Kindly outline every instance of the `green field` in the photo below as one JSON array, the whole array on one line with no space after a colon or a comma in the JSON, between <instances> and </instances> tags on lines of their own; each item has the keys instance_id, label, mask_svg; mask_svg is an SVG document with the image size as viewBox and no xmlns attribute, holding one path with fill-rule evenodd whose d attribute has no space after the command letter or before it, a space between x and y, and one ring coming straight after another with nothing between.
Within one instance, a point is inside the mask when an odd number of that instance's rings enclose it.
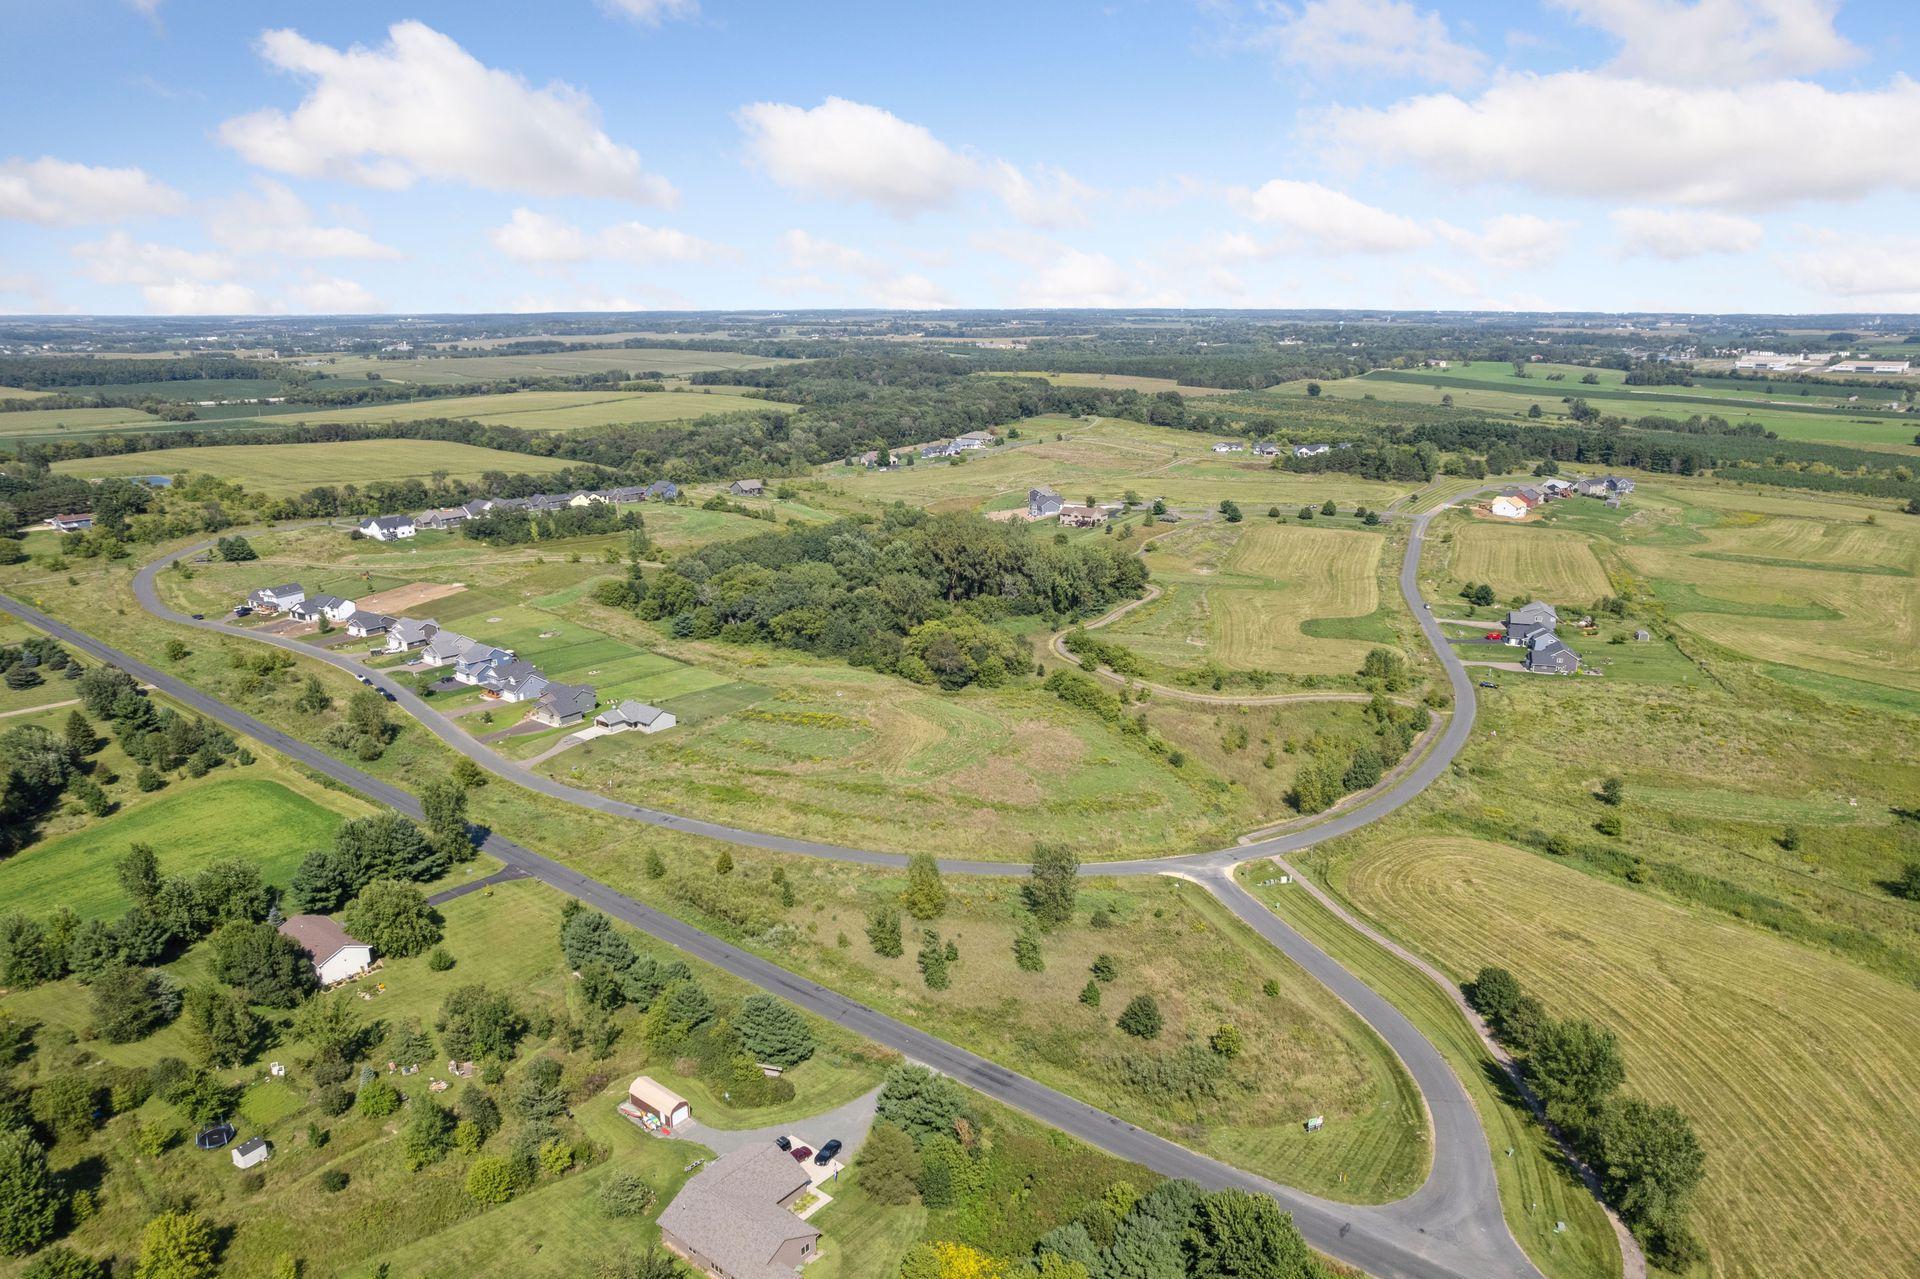
<instances>
[{"instance_id":1,"label":"green field","mask_svg":"<svg viewBox=\"0 0 1920 1279\"><path fill-rule=\"evenodd\" d=\"M429 385L461 384L507 378L567 377L611 371L679 375L707 371L761 367L793 361L731 352L638 347L634 348L565 351L552 353L396 359L365 356L332 356L320 371L334 378L377 373L382 380Z\"/></svg>"},{"instance_id":2,"label":"green field","mask_svg":"<svg viewBox=\"0 0 1920 1279\"><path fill-rule=\"evenodd\" d=\"M568 430L622 423L647 423L690 419L729 412L766 412L775 407L769 401L721 392L677 391L654 392L572 391L527 391L502 394L447 397L340 409L306 408L291 411L273 420L281 426L293 422L378 424L446 418L467 420L528 430Z\"/></svg>"},{"instance_id":3,"label":"green field","mask_svg":"<svg viewBox=\"0 0 1920 1279\"><path fill-rule=\"evenodd\" d=\"M1059 386L1098 387L1120 390L1133 390L1148 394L1171 392L1184 396L1203 397L1229 394L1231 390L1224 388L1186 385L1169 378L1100 373L1049 373L1018 371L983 373L988 376L1040 379Z\"/></svg>"},{"instance_id":4,"label":"green field","mask_svg":"<svg viewBox=\"0 0 1920 1279\"><path fill-rule=\"evenodd\" d=\"M1679 1105L1694 1117L1710 1166L1695 1215L1717 1275L1895 1274L1907 1268L1920 1215L1920 1073L1910 1046L1920 1040L1920 993L1817 952L1607 884L1498 844L1464 839L1388 840L1335 872L1342 893L1461 980L1485 964L1507 965L1558 1014L1591 1016L1621 1035L1632 1090Z\"/></svg>"},{"instance_id":5,"label":"green field","mask_svg":"<svg viewBox=\"0 0 1920 1279\"><path fill-rule=\"evenodd\" d=\"M445 472L450 479L477 480L487 471L539 474L560 470L572 464L564 460L500 451L451 442L377 439L320 444L232 445L183 448L56 462L57 471L84 477L192 473L210 474L266 496L289 496L322 485L367 484L374 481L431 480L436 472Z\"/></svg>"},{"instance_id":6,"label":"green field","mask_svg":"<svg viewBox=\"0 0 1920 1279\"><path fill-rule=\"evenodd\" d=\"M1126 614L1101 632L1171 670L1190 670L1210 660L1234 670L1258 670L1291 675L1351 675L1358 671L1370 644L1354 638L1312 638L1302 629L1312 622L1369 618L1379 607L1378 573L1385 537L1378 532L1312 526L1289 518L1279 523L1262 518L1235 525L1217 522L1187 524L1157 540L1148 558L1163 596Z\"/></svg>"},{"instance_id":7,"label":"green field","mask_svg":"<svg viewBox=\"0 0 1920 1279\"><path fill-rule=\"evenodd\" d=\"M0 414L0 438L7 439L67 434L96 434L110 428L163 428L174 425L133 408L87 408L83 409L32 409Z\"/></svg>"},{"instance_id":8,"label":"green field","mask_svg":"<svg viewBox=\"0 0 1920 1279\"><path fill-rule=\"evenodd\" d=\"M1608 582L1584 535L1531 525L1508 525L1489 520L1472 520L1453 524L1448 574L1462 583L1489 583L1503 600L1518 593L1551 601L1589 603L1608 593Z\"/></svg>"},{"instance_id":9,"label":"green field","mask_svg":"<svg viewBox=\"0 0 1920 1279\"><path fill-rule=\"evenodd\" d=\"M206 864L238 856L256 862L268 884L284 884L301 859L313 849L327 845L343 816L271 779L221 773L201 783L180 782L74 834L43 842L0 862L0 896L13 908L40 915L62 904L87 917L117 916L131 904L116 878L115 863L132 843L146 843L157 851L163 873L190 876Z\"/></svg>"}]
</instances>

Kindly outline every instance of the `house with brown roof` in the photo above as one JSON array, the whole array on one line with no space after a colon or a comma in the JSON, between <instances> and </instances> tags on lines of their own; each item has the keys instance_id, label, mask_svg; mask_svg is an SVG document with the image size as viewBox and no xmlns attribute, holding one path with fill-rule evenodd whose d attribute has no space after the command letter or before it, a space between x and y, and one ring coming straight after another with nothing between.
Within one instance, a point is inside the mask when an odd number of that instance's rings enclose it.
<instances>
[{"instance_id":1,"label":"house with brown roof","mask_svg":"<svg viewBox=\"0 0 1920 1279\"><path fill-rule=\"evenodd\" d=\"M812 1181L803 1165L769 1141L724 1155L690 1180L657 1219L663 1245L717 1279L789 1279L816 1255L821 1232L796 1216L791 1208L810 1192Z\"/></svg>"},{"instance_id":2,"label":"house with brown roof","mask_svg":"<svg viewBox=\"0 0 1920 1279\"><path fill-rule=\"evenodd\" d=\"M1062 505L1059 511L1059 523L1065 527L1091 527L1105 522L1108 517L1107 512L1096 506L1069 503Z\"/></svg>"},{"instance_id":3,"label":"house with brown roof","mask_svg":"<svg viewBox=\"0 0 1920 1279\"><path fill-rule=\"evenodd\" d=\"M277 929L309 954L321 986L330 986L359 974L372 965L372 946L352 938L338 922L326 915L298 914L287 918Z\"/></svg>"}]
</instances>

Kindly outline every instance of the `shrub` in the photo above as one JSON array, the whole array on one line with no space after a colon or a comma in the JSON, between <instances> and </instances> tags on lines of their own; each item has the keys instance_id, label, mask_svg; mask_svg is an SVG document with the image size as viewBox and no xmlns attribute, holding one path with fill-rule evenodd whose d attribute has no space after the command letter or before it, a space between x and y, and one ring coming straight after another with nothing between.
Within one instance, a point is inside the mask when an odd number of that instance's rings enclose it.
<instances>
[{"instance_id":1,"label":"shrub","mask_svg":"<svg viewBox=\"0 0 1920 1279\"><path fill-rule=\"evenodd\" d=\"M609 1217L622 1218L637 1216L645 1212L656 1198L653 1188L640 1175L629 1172L613 1174L602 1187L599 1197L601 1208Z\"/></svg>"},{"instance_id":2,"label":"shrub","mask_svg":"<svg viewBox=\"0 0 1920 1279\"><path fill-rule=\"evenodd\" d=\"M382 1119L391 1115L399 1109L402 1102L402 1096L398 1089L383 1078L376 1078L362 1085L357 1096L357 1107L363 1114L376 1119Z\"/></svg>"},{"instance_id":3,"label":"shrub","mask_svg":"<svg viewBox=\"0 0 1920 1279\"><path fill-rule=\"evenodd\" d=\"M479 1203L493 1205L504 1203L511 1199L515 1188L514 1174L508 1159L500 1156L482 1156L474 1161L467 1174L464 1187L469 1196Z\"/></svg>"},{"instance_id":4,"label":"shrub","mask_svg":"<svg viewBox=\"0 0 1920 1279\"><path fill-rule=\"evenodd\" d=\"M437 946L428 954L427 965L430 970L436 972L442 972L450 970L455 964L455 958L443 946Z\"/></svg>"},{"instance_id":5,"label":"shrub","mask_svg":"<svg viewBox=\"0 0 1920 1279\"><path fill-rule=\"evenodd\" d=\"M1123 1031L1138 1038L1151 1040L1158 1037L1162 1029L1162 1018L1156 1002L1151 995L1143 993L1133 998L1119 1017L1117 1024Z\"/></svg>"}]
</instances>

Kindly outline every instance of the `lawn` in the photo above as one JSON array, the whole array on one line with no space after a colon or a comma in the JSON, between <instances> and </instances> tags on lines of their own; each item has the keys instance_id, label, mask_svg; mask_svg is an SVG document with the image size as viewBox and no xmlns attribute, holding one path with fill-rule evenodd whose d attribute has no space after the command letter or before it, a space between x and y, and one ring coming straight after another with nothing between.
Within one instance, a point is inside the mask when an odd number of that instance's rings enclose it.
<instances>
[{"instance_id":1,"label":"lawn","mask_svg":"<svg viewBox=\"0 0 1920 1279\"><path fill-rule=\"evenodd\" d=\"M1633 1091L1682 1106L1694 1119L1710 1159L1695 1218L1714 1256L1713 1273L1731 1276L1899 1273L1908 1267L1920 1214L1920 1071L1910 1047L1920 1040L1920 993L1829 956L1587 876L1501 844L1471 839L1383 839L1335 871L1341 892L1460 980L1485 963L1508 966L1558 1014L1591 1016L1621 1036Z\"/></svg>"},{"instance_id":2,"label":"lawn","mask_svg":"<svg viewBox=\"0 0 1920 1279\"><path fill-rule=\"evenodd\" d=\"M1210 661L1235 670L1257 670L1290 675L1353 675L1371 646L1352 637L1310 638L1304 628L1311 623L1367 618L1380 607L1378 576L1385 536L1368 530L1315 527L1290 518L1283 521L1252 519L1237 525L1217 521L1184 525L1157 540L1147 557L1163 595L1103 628L1103 637L1121 642L1171 670L1190 670Z\"/></svg>"},{"instance_id":3,"label":"lawn","mask_svg":"<svg viewBox=\"0 0 1920 1279\"><path fill-rule=\"evenodd\" d=\"M331 443L193 447L56 462L55 470L84 477L154 474L205 473L240 484L251 492L284 497L321 485L366 484L373 481L431 480L438 471L458 480L476 480L488 471L542 475L573 464L564 460L500 451L452 442L374 439Z\"/></svg>"},{"instance_id":4,"label":"lawn","mask_svg":"<svg viewBox=\"0 0 1920 1279\"><path fill-rule=\"evenodd\" d=\"M132 843L145 843L156 849L163 874L189 876L213 861L236 857L256 862L268 884L284 885L301 859L315 848L327 845L344 816L270 778L223 771L198 782L180 781L151 796L140 796L121 811L78 832L43 842L0 862L0 895L11 907L40 915L62 904L87 917L117 916L131 904L116 878L115 863Z\"/></svg>"}]
</instances>

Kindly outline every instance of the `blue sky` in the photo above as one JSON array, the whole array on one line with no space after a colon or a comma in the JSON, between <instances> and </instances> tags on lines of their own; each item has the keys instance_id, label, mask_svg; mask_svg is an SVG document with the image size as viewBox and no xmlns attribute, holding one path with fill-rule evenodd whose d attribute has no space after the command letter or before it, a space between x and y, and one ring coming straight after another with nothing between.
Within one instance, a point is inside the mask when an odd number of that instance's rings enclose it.
<instances>
[{"instance_id":1,"label":"blue sky","mask_svg":"<svg viewBox=\"0 0 1920 1279\"><path fill-rule=\"evenodd\" d=\"M1552 0L1536 5L1367 0L1127 0L947 6L682 0L551 0L539 6L220 3L179 0L17 2L0 10L0 37L14 54L0 104L0 311L119 313L570 310L836 306L1304 306L1920 312L1920 174L1910 157L1920 126L1917 7L1888 0Z\"/></svg>"}]
</instances>

